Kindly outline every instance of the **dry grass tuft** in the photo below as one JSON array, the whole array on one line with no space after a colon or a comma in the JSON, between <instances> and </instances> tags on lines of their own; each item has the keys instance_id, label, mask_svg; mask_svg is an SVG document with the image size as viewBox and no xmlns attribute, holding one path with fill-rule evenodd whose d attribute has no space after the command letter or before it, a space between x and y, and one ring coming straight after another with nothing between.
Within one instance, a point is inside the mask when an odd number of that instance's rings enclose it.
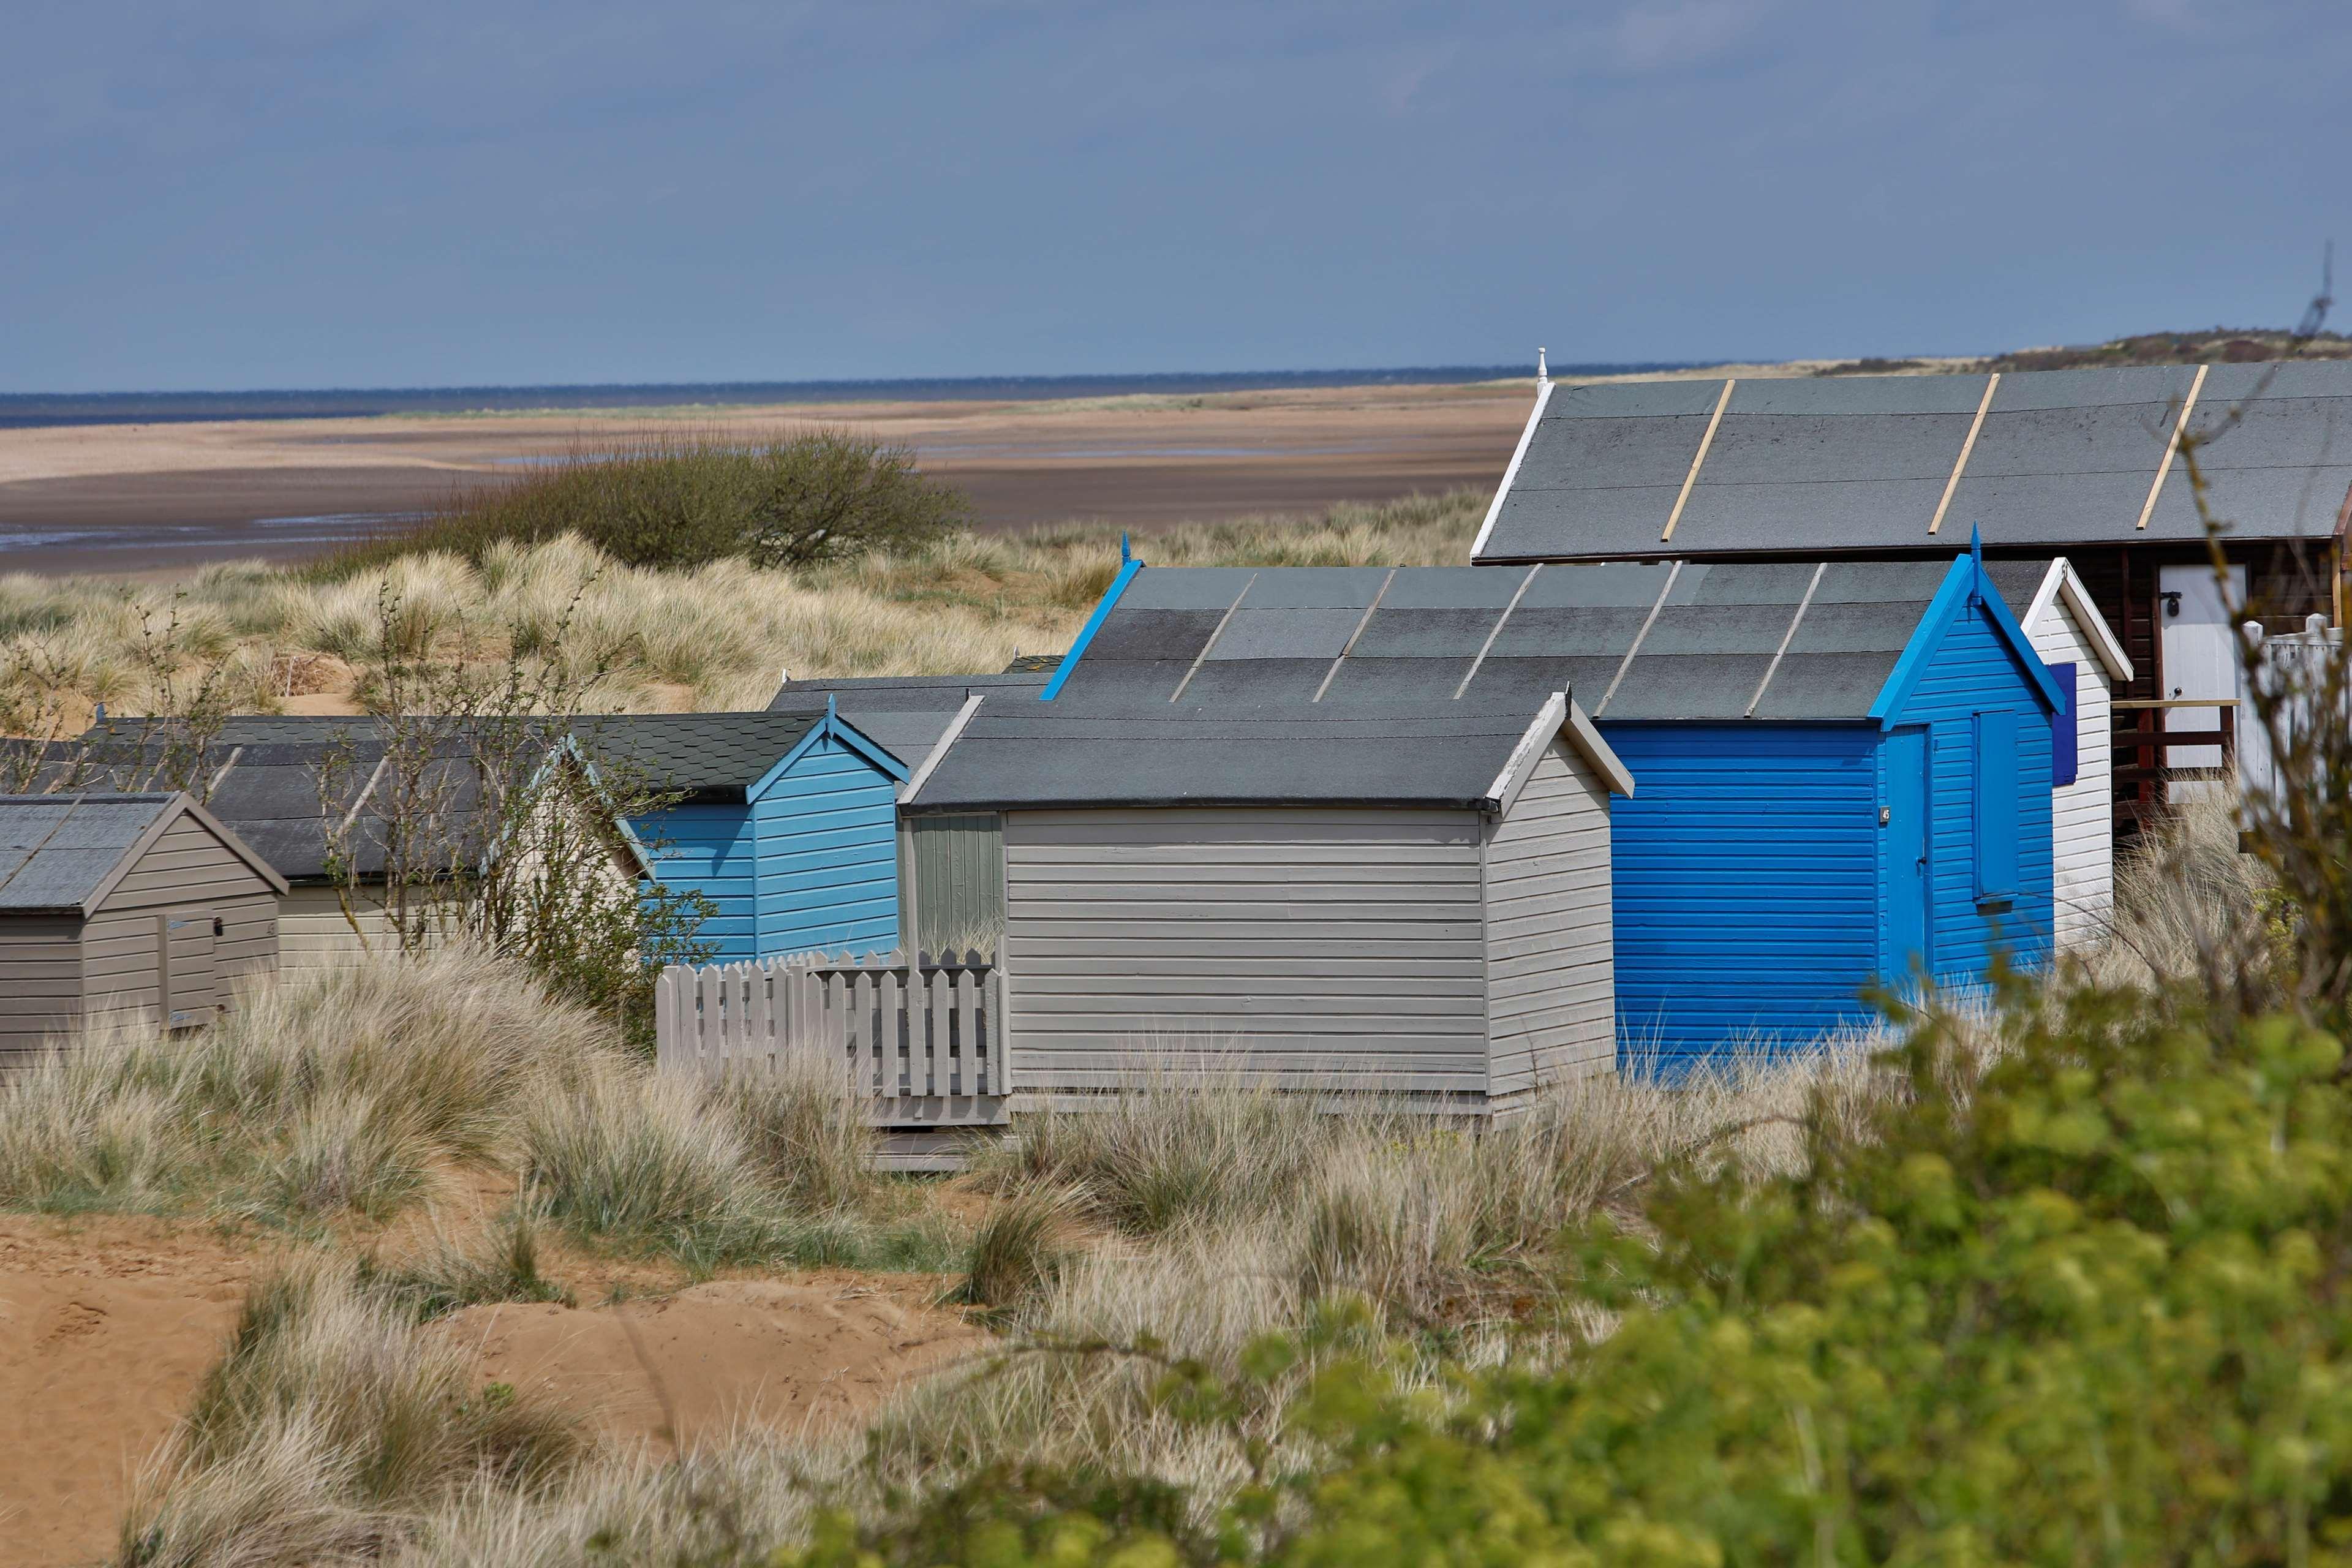
<instances>
[{"instance_id":1,"label":"dry grass tuft","mask_svg":"<svg viewBox=\"0 0 2352 1568\"><path fill-rule=\"evenodd\" d=\"M418 1516L477 1490L527 1497L564 1473L589 1450L574 1420L504 1387L475 1388L469 1352L425 1335L400 1302L341 1262L312 1261L257 1283L249 1295L226 1355L207 1377L178 1434L140 1484L125 1525L120 1562L146 1568L261 1568L373 1559L402 1539Z\"/></svg>"},{"instance_id":2,"label":"dry grass tuft","mask_svg":"<svg viewBox=\"0 0 2352 1568\"><path fill-rule=\"evenodd\" d=\"M456 944L429 956L313 972L246 988L237 1009L211 1029L171 1037L135 1015L94 1018L0 1088L0 1205L31 1209L164 1211L206 1202L222 1214L286 1223L351 1212L382 1217L423 1191L435 1166L509 1155L520 1105L543 1096L583 1062L620 1052L607 1022L550 998L520 969Z\"/></svg>"}]
</instances>

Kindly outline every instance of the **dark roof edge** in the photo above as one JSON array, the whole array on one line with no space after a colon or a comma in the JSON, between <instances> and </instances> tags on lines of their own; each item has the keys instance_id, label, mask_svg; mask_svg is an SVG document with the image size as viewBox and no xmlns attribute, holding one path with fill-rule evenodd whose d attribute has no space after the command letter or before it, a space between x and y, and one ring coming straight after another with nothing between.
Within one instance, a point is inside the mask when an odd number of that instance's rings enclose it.
<instances>
[{"instance_id":1,"label":"dark roof edge","mask_svg":"<svg viewBox=\"0 0 2352 1568\"><path fill-rule=\"evenodd\" d=\"M948 802L908 804L901 807L906 815L954 814L984 811L1066 810L1073 811L1187 808L1285 807L1317 810L1427 810L1494 811L1500 804L1491 798L1379 796L1303 797L1297 795L1206 795L1196 796L1139 795L1108 799L1099 795L1069 799L1009 800L978 796Z\"/></svg>"}]
</instances>

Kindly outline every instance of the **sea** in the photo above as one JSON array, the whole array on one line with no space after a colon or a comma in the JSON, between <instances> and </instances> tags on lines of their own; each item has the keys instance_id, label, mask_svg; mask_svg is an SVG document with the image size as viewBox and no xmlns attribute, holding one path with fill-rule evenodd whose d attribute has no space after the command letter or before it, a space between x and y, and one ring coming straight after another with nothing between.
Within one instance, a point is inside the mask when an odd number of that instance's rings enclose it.
<instances>
[{"instance_id":1,"label":"sea","mask_svg":"<svg viewBox=\"0 0 2352 1568\"><path fill-rule=\"evenodd\" d=\"M0 393L0 428L77 425L161 423L647 407L709 407L864 401L1033 401L1143 395L1174 395L1334 386L1465 384L1532 375L1532 366L1520 364L1270 371L711 383L672 383L237 391L234 392ZM1554 364L1554 377L1571 378L1693 368L1681 362Z\"/></svg>"}]
</instances>

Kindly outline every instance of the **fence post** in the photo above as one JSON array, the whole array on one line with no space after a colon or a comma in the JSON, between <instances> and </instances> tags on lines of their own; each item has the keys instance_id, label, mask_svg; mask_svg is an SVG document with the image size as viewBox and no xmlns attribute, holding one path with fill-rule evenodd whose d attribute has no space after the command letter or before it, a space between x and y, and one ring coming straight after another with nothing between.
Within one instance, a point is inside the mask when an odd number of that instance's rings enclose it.
<instances>
[{"instance_id":1,"label":"fence post","mask_svg":"<svg viewBox=\"0 0 2352 1568\"><path fill-rule=\"evenodd\" d=\"M748 977L747 1018L751 1070L773 1076L779 1069L778 1047L772 1030L772 1012L770 996L772 970L765 961L754 963Z\"/></svg>"},{"instance_id":2,"label":"fence post","mask_svg":"<svg viewBox=\"0 0 2352 1568\"><path fill-rule=\"evenodd\" d=\"M657 1071L673 1068L677 1047L676 997L679 965L665 965L656 979L654 1002Z\"/></svg>"},{"instance_id":3,"label":"fence post","mask_svg":"<svg viewBox=\"0 0 2352 1568\"><path fill-rule=\"evenodd\" d=\"M987 971L985 978L987 1042L991 1065L990 1092L1000 1097L1011 1094L1015 1081L1012 1060L1011 1032L1007 1015L1005 973L1001 948L998 962ZM971 954L976 963L980 956L976 950Z\"/></svg>"}]
</instances>

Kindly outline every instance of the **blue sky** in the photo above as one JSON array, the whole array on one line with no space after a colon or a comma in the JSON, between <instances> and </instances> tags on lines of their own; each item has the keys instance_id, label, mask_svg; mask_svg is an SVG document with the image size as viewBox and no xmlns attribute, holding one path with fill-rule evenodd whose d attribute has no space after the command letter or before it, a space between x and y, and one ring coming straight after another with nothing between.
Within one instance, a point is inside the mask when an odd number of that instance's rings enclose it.
<instances>
[{"instance_id":1,"label":"blue sky","mask_svg":"<svg viewBox=\"0 0 2352 1568\"><path fill-rule=\"evenodd\" d=\"M1569 0L1554 4L1001 4L437 0L17 0L0 74L0 391L803 378L1517 363L1545 342L1557 362L1973 352L2157 328L2291 321L2314 289L2323 239L2351 237L2352 7L2338 0Z\"/></svg>"}]
</instances>

